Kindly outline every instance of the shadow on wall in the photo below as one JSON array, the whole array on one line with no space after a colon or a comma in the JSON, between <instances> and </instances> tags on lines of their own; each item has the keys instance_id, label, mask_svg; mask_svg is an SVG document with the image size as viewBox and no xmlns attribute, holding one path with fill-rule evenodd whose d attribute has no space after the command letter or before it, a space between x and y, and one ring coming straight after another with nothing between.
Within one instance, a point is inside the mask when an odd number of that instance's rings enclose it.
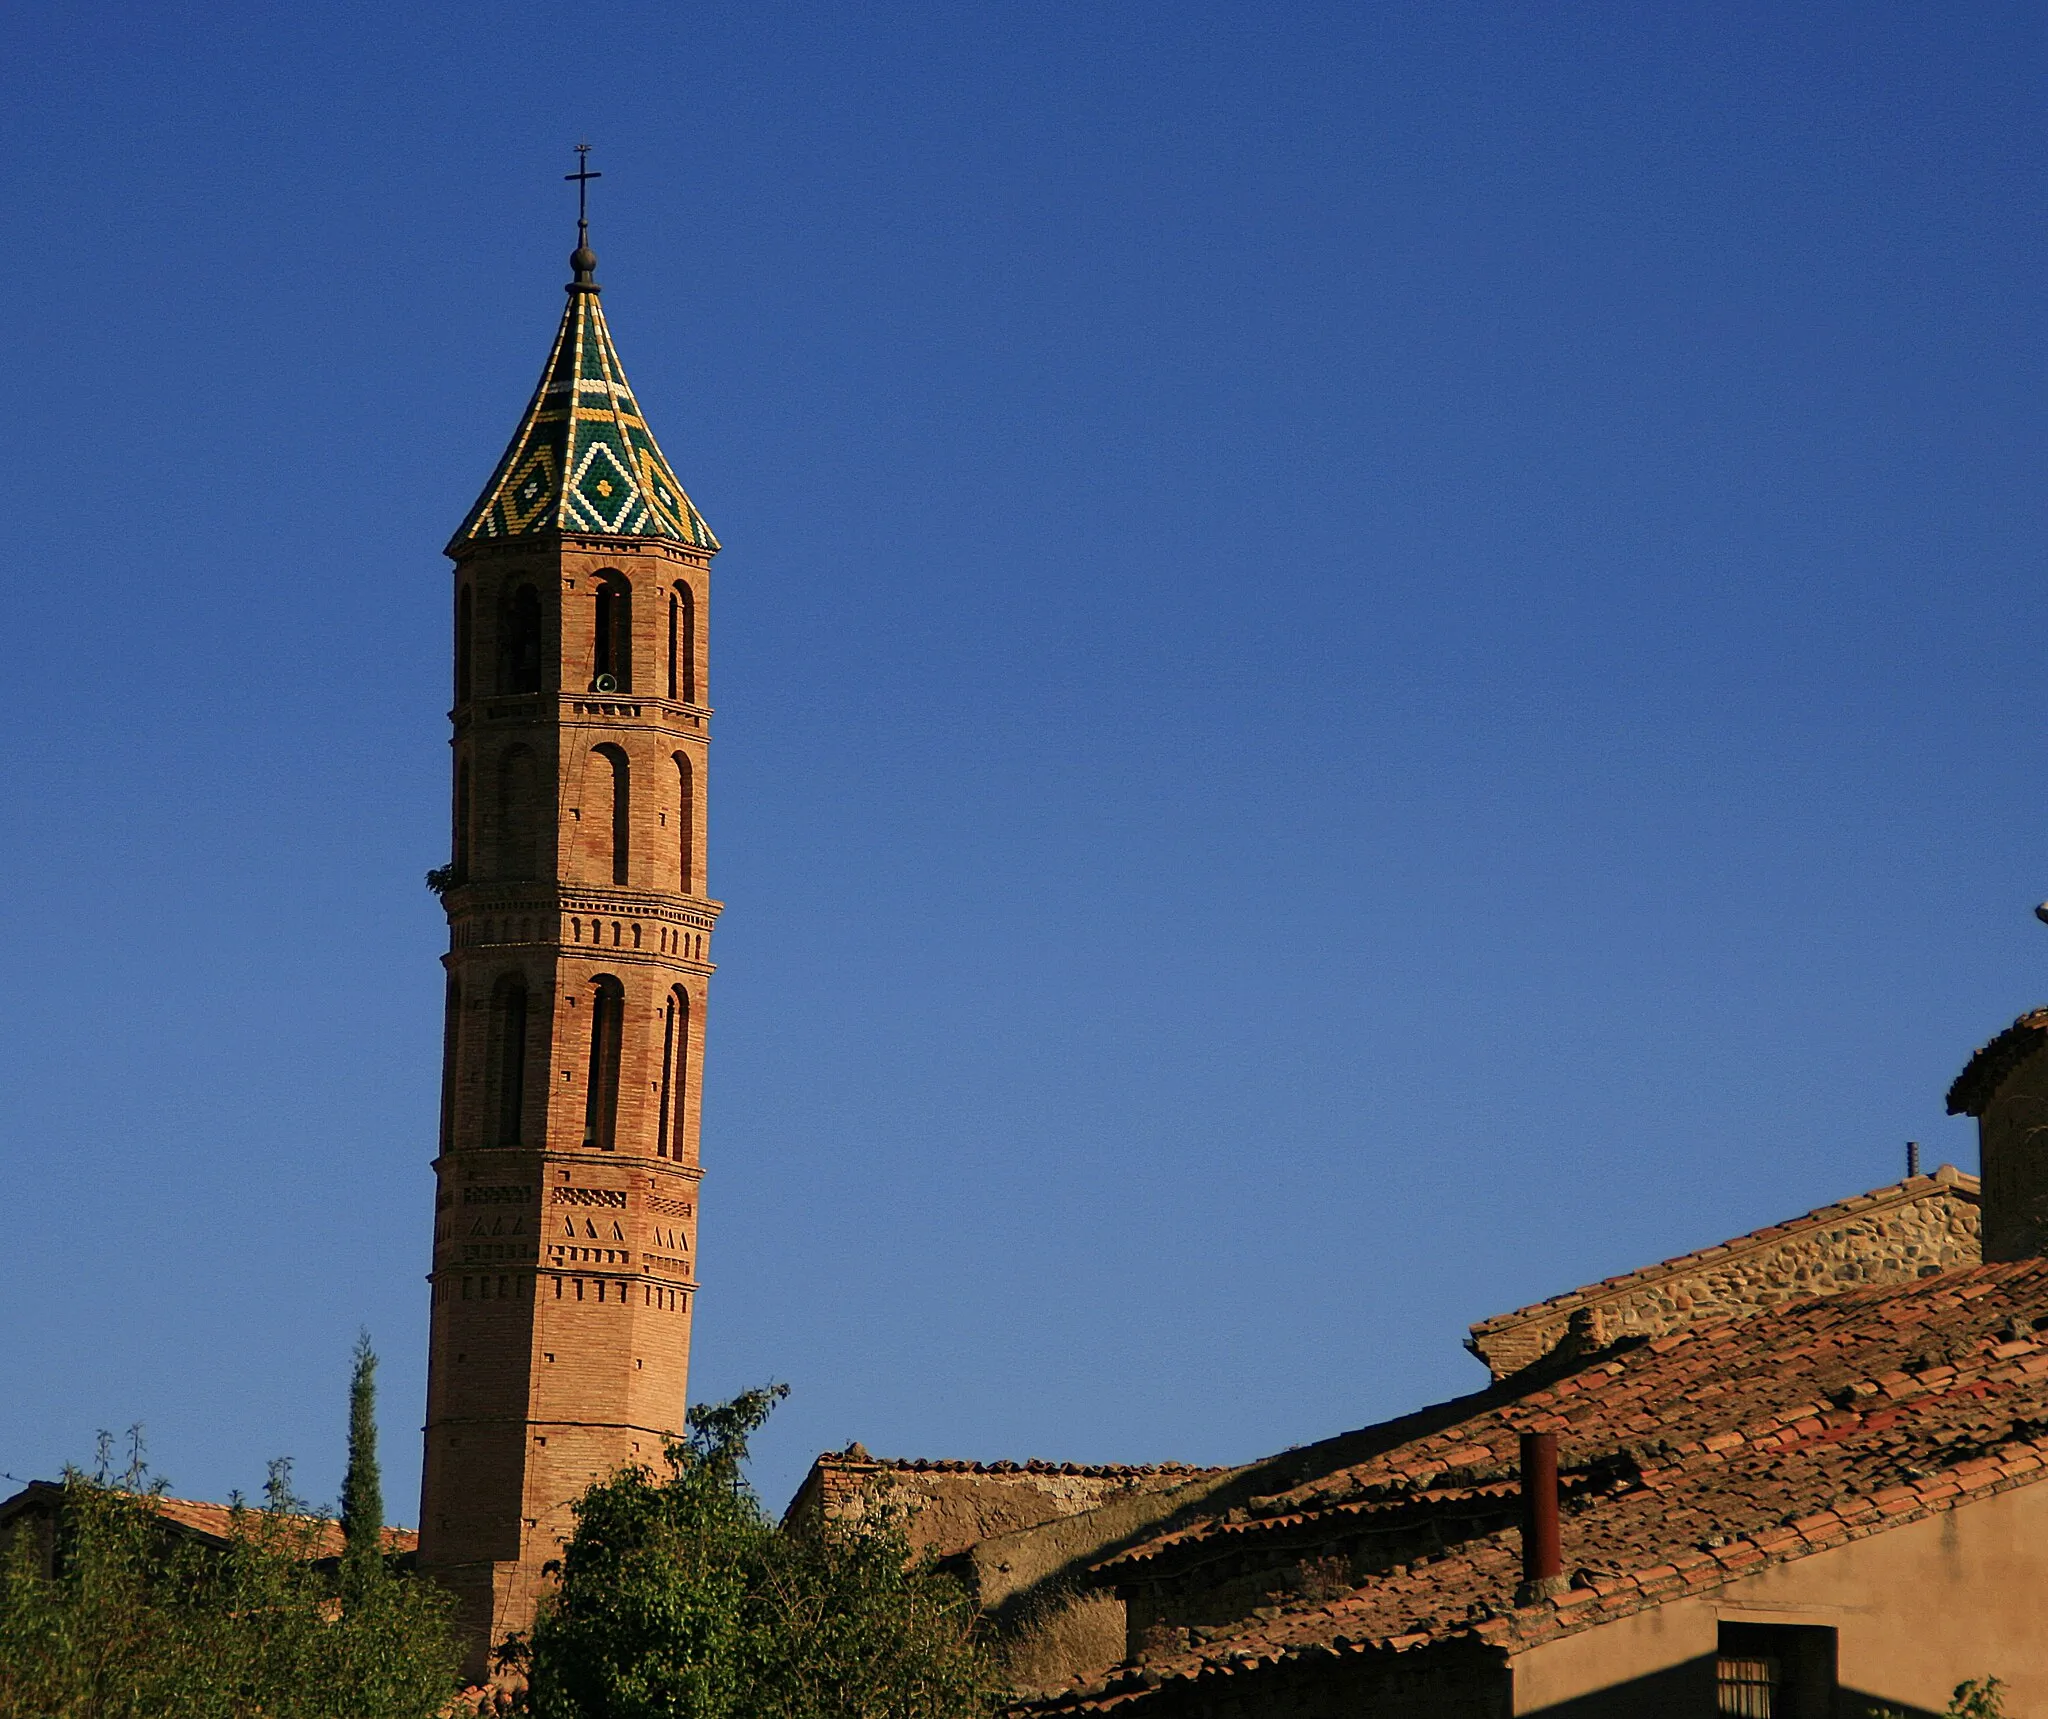
<instances>
[{"instance_id":1,"label":"shadow on wall","mask_svg":"<svg viewBox=\"0 0 2048 1719\"><path fill-rule=\"evenodd\" d=\"M1851 1688L1745 1690L1726 1681L1727 1655L1703 1656L1640 1678L1532 1711L1543 1719L1667 1719L1680 1714L1754 1715L1759 1719L1867 1719L1879 1713L1899 1715L1903 1719L1943 1719L1942 1713L1891 1697Z\"/></svg>"}]
</instances>

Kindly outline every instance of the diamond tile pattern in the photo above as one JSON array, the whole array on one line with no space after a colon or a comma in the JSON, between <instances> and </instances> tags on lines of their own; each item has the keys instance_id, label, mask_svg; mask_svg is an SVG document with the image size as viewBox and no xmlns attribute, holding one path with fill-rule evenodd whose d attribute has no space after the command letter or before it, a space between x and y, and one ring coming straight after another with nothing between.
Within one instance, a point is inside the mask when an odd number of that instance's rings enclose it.
<instances>
[{"instance_id":1,"label":"diamond tile pattern","mask_svg":"<svg viewBox=\"0 0 2048 1719\"><path fill-rule=\"evenodd\" d=\"M574 288L539 387L494 474L450 546L548 531L667 538L712 551L719 545L673 473L647 425L626 380L595 290Z\"/></svg>"}]
</instances>

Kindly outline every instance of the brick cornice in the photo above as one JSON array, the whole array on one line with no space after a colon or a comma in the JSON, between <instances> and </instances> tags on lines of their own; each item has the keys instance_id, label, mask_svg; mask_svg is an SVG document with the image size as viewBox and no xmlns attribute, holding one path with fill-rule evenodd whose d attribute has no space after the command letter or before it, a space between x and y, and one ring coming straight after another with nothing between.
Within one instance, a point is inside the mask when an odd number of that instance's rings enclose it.
<instances>
[{"instance_id":1,"label":"brick cornice","mask_svg":"<svg viewBox=\"0 0 2048 1719\"><path fill-rule=\"evenodd\" d=\"M589 1148L559 1148L520 1146L485 1146L441 1153L428 1166L438 1174L445 1170L491 1167L514 1168L538 1176L549 1168L577 1169L626 1167L639 1171L657 1170L669 1178L679 1177L695 1183L704 1178L700 1165L677 1160ZM467 1175L463 1180L481 1180L481 1176ZM555 1185L537 1180L536 1187ZM628 1190L646 1193L650 1189Z\"/></svg>"},{"instance_id":2,"label":"brick cornice","mask_svg":"<svg viewBox=\"0 0 2048 1719\"><path fill-rule=\"evenodd\" d=\"M492 559L502 559L550 551L608 557L670 559L708 572L716 551L692 547L670 539L651 537L616 537L541 531L519 536L452 544L442 552L459 566Z\"/></svg>"},{"instance_id":3,"label":"brick cornice","mask_svg":"<svg viewBox=\"0 0 2048 1719\"><path fill-rule=\"evenodd\" d=\"M466 882L449 888L442 900L450 923L480 914L522 914L579 913L624 916L688 913L707 926L719 916L725 904L719 899L609 885L583 885L553 880L521 882Z\"/></svg>"},{"instance_id":4,"label":"brick cornice","mask_svg":"<svg viewBox=\"0 0 2048 1719\"><path fill-rule=\"evenodd\" d=\"M481 694L448 712L454 739L471 733L512 733L525 728L551 729L607 726L674 734L684 739L707 743L713 707L647 694L627 692L604 693L563 691L555 693ZM650 709L656 713L651 721L646 713Z\"/></svg>"}]
</instances>

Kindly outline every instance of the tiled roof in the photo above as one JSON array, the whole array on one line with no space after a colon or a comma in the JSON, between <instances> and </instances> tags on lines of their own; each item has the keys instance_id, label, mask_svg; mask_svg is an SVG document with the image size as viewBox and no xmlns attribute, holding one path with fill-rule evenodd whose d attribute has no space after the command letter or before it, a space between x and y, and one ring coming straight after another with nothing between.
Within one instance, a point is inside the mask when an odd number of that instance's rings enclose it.
<instances>
[{"instance_id":1,"label":"tiled roof","mask_svg":"<svg viewBox=\"0 0 2048 1719\"><path fill-rule=\"evenodd\" d=\"M1819 1229L1889 1206L1923 1198L1936 1186L1951 1185L1974 1197L1979 1191L1979 1179L1945 1163L1930 1176L1916 1176L1707 1247L1593 1283L1478 1322L1470 1328L1475 1338L1535 1318L1547 1317L1668 1276L1683 1275L1748 1252L1771 1248L1802 1232Z\"/></svg>"},{"instance_id":2,"label":"tiled roof","mask_svg":"<svg viewBox=\"0 0 2048 1719\"><path fill-rule=\"evenodd\" d=\"M156 1501L161 1517L210 1537L225 1540L232 1531L233 1507L216 1503L164 1497ZM345 1547L340 1524L330 1519L297 1516L293 1521L317 1524L319 1532L312 1544L312 1555L317 1558L339 1557ZM416 1550L418 1537L415 1530L387 1526L383 1530L383 1548L388 1555Z\"/></svg>"},{"instance_id":3,"label":"tiled roof","mask_svg":"<svg viewBox=\"0 0 2048 1719\"><path fill-rule=\"evenodd\" d=\"M210 1539L225 1542L233 1531L234 1506L156 1495L147 1500L163 1520ZM17 1494L0 1502L0 1513L9 1514L24 1508L54 1509L62 1502L64 1487L55 1482L33 1481ZM309 1545L309 1554L314 1560L340 1556L345 1547L340 1524L329 1518L293 1515L288 1521L316 1526L318 1531ZM392 1555L416 1551L418 1536L415 1530L389 1526L382 1530L383 1550Z\"/></svg>"},{"instance_id":4,"label":"tiled roof","mask_svg":"<svg viewBox=\"0 0 2048 1719\"><path fill-rule=\"evenodd\" d=\"M1947 1093L1947 1113L1980 1116L2007 1076L2048 1039L2048 1009L2037 1009L2023 1015L1991 1041L1977 1050Z\"/></svg>"},{"instance_id":5,"label":"tiled roof","mask_svg":"<svg viewBox=\"0 0 2048 1719\"><path fill-rule=\"evenodd\" d=\"M1970 1267L1905 1284L1842 1293L1626 1346L1547 1379L1513 1378L1465 1400L1272 1459L1276 1489L1243 1509L1144 1544L1101 1567L1111 1581L1196 1574L1204 1560L1239 1555L1263 1539L1290 1557L1319 1543L1369 1558L1375 1532L1395 1534L1380 1545L1437 1544L1318 1598L1286 1598L1120 1668L1105 1682L1029 1704L1034 1712L1099 1711L1134 1703L1183 1680L1235 1676L1294 1661L1402 1651L1456 1639L1512 1651L2048 1476L2048 1260ZM1557 1432L1564 1473L1566 1594L1518 1609L1519 1534L1507 1527L1517 1487L1517 1436L1524 1430Z\"/></svg>"},{"instance_id":6,"label":"tiled roof","mask_svg":"<svg viewBox=\"0 0 2048 1719\"><path fill-rule=\"evenodd\" d=\"M652 434L623 372L600 305L598 289L578 276L539 386L497 468L448 549L454 554L470 543L550 532L666 538L709 550L720 547L682 488Z\"/></svg>"}]
</instances>

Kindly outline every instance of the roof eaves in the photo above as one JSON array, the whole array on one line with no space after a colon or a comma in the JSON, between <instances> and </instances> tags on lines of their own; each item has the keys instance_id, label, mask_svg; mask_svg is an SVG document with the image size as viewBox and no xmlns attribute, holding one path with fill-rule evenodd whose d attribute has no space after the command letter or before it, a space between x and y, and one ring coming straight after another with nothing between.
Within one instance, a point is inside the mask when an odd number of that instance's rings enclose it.
<instances>
[{"instance_id":1,"label":"roof eaves","mask_svg":"<svg viewBox=\"0 0 2048 1719\"><path fill-rule=\"evenodd\" d=\"M1643 1571L1612 1574L1515 1612L1517 1645L1528 1646L1650 1608L1689 1592L1706 1591L1725 1582L1947 1512L1961 1504L2048 1480L2048 1437L2011 1441L1997 1454L1975 1458L1876 1493L1845 1500L1776 1528L1731 1538L1724 1547L1694 1549L1695 1554L1667 1552ZM1599 1600L1597 1615L1578 1615L1589 1599Z\"/></svg>"},{"instance_id":2,"label":"roof eaves","mask_svg":"<svg viewBox=\"0 0 2048 1719\"><path fill-rule=\"evenodd\" d=\"M1334 1631L1328 1638L1293 1642L1238 1638L1180 1668L1133 1664L1118 1668L1101 1684L1021 1704L1012 1711L1040 1714L1105 1710L1147 1697L1168 1684L1243 1675L1319 1657L1358 1652L1405 1652L1467 1639L1513 1654L1594 1627L1897 1527L1943 1514L1960 1504L2048 1480L2048 1437L2013 1440L1998 1449L1912 1481L1848 1500L1773 1528L1731 1538L1723 1545L1651 1550L1653 1562L1636 1571L1580 1570L1565 1594L1525 1606L1469 1609L1464 1617L1357 1637ZM1467 1564L1469 1555L1453 1552L1443 1564ZM1505 1547L1513 1534L1487 1537ZM1317 1609L1331 1613L1341 1600ZM1296 1612L1294 1621L1316 1615Z\"/></svg>"},{"instance_id":3,"label":"roof eaves","mask_svg":"<svg viewBox=\"0 0 2048 1719\"><path fill-rule=\"evenodd\" d=\"M2007 1077L2048 1039L2048 1008L2031 1010L1977 1050L1948 1090L1946 1105L1948 1114L1981 1115Z\"/></svg>"}]
</instances>

